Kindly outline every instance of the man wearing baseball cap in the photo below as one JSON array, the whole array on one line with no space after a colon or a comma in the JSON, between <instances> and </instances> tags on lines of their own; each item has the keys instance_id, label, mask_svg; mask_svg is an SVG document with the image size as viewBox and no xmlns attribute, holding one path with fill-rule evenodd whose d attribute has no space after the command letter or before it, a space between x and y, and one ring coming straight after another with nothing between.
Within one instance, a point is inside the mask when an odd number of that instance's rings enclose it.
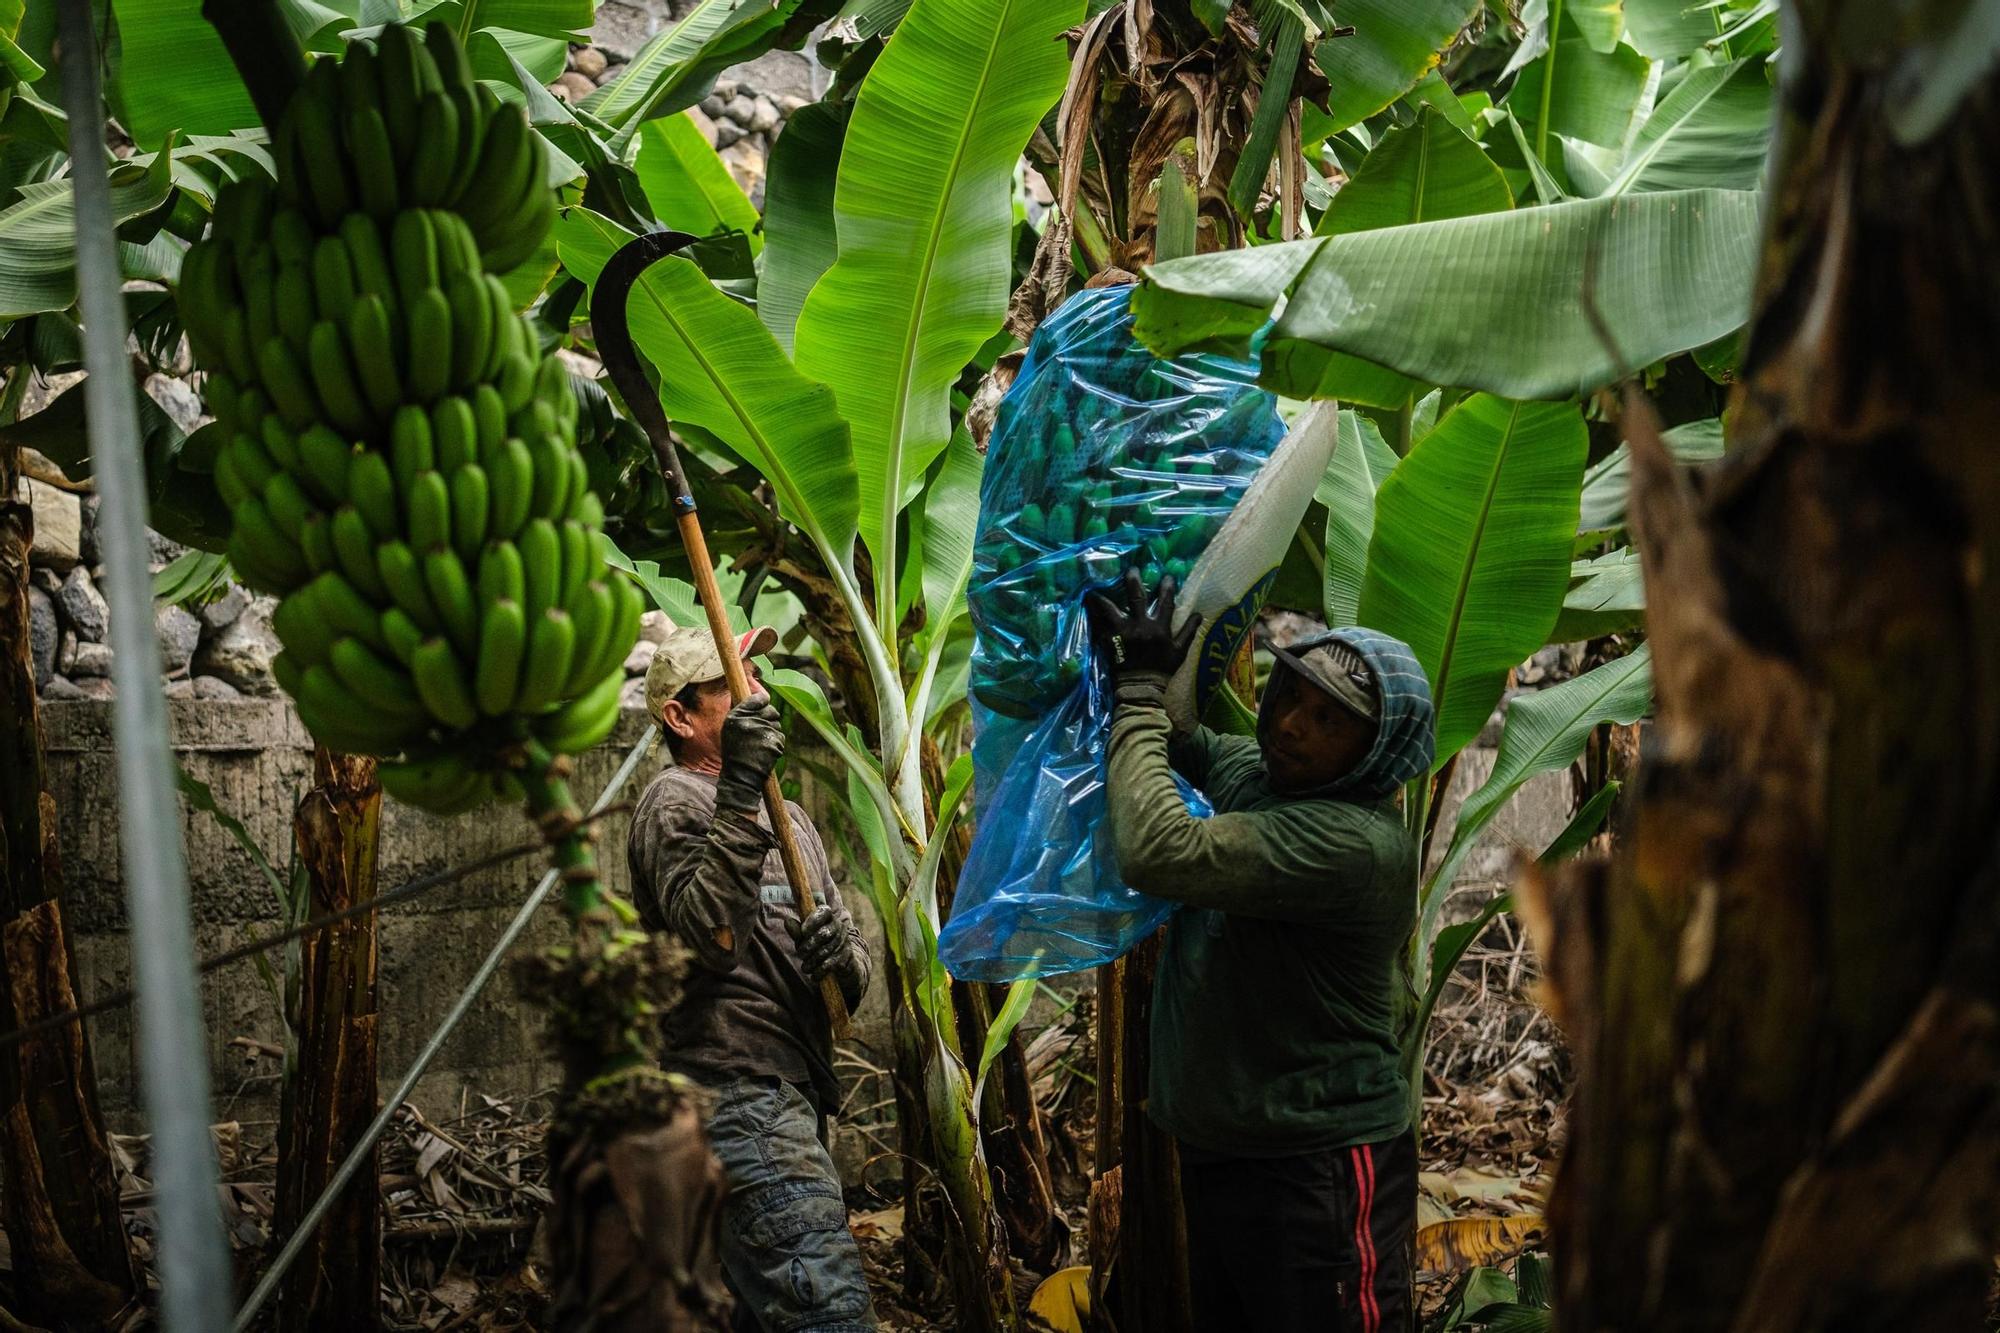
<instances>
[{"instance_id":1,"label":"man wearing baseball cap","mask_svg":"<svg viewBox=\"0 0 2000 1333\"><path fill-rule=\"evenodd\" d=\"M1092 598L1095 636L1116 690L1106 778L1109 820L1122 876L1135 889L1185 905L1171 920L1154 979L1148 1115L1179 1142L1195 1327L1202 1329L1408 1331L1417 1169L1398 1029L1408 989L1396 966L1415 924L1417 856L1396 799L1403 784L1429 771L1435 747L1428 678L1405 643L1359 626L1320 632L1279 650L1253 739L1200 729L1174 736L1164 705L1166 685L1185 657L1199 623L1174 628L1174 585L1169 576L1151 600L1133 571L1119 600ZM1216 813L1196 819L1176 792L1175 772L1206 794Z\"/></svg>"},{"instance_id":2,"label":"man wearing baseball cap","mask_svg":"<svg viewBox=\"0 0 2000 1333\"><path fill-rule=\"evenodd\" d=\"M789 806L792 824L820 906L801 922L763 806L764 783L784 749L783 726L751 659L769 650L777 636L767 627L746 632L736 645L754 686L750 698L732 706L717 648L705 624L670 629L645 678L647 711L661 726L674 762L653 779L635 809L627 851L639 910L648 927L671 932L694 955L682 1002L664 1019L662 1063L713 1092L710 1140L729 1180L720 1244L725 1273L738 1300L735 1328L790 1333L847 1333L877 1326L836 1171L825 1142L825 1120L837 1104L831 1037L818 982L831 974L853 1009L867 988L871 967L866 946L842 902L817 832L797 804Z\"/></svg>"}]
</instances>

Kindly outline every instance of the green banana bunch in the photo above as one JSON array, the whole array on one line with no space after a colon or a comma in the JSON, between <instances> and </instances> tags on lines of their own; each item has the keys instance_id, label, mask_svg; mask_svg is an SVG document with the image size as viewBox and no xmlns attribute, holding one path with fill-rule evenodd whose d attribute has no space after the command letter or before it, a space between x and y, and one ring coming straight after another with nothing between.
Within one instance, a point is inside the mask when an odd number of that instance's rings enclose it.
<instances>
[{"instance_id":1,"label":"green banana bunch","mask_svg":"<svg viewBox=\"0 0 2000 1333\"><path fill-rule=\"evenodd\" d=\"M616 722L624 666L644 604L635 583L607 568L595 538L605 515L575 442L580 408L566 369L541 349L495 274L534 253L554 215L538 141L522 115L477 84L450 28L434 23L422 39L399 25L314 66L273 135L276 182L249 177L220 193L210 235L185 255L179 292L181 314L225 440L214 461L216 487L234 517L229 554L244 582L281 597L273 622L283 646L273 671L316 737L339 750L383 756L383 787L405 801L445 814L523 791L507 757L530 736L561 754L594 746Z\"/></svg>"}]
</instances>

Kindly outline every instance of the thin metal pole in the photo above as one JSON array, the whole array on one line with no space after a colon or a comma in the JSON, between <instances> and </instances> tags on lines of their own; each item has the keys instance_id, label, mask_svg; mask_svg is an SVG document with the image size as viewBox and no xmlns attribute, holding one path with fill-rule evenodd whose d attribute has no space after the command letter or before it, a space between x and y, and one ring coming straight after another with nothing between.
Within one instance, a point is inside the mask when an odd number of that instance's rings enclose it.
<instances>
[{"instance_id":1,"label":"thin metal pole","mask_svg":"<svg viewBox=\"0 0 2000 1333\"><path fill-rule=\"evenodd\" d=\"M209 1050L196 979L186 871L147 562L146 503L133 384L126 355L127 329L114 233L91 4L85 0L64 0L60 7L60 59L68 120L89 441L101 503L98 526L105 559L116 694L114 711L121 853L136 987L141 1087L152 1130L162 1322L168 1333L214 1333L226 1320L233 1276L218 1203L219 1170L210 1130Z\"/></svg>"},{"instance_id":2,"label":"thin metal pole","mask_svg":"<svg viewBox=\"0 0 2000 1333\"><path fill-rule=\"evenodd\" d=\"M535 887L397 1086L360 1137L327 1186L300 1221L235 1318L233 1333L245 1333L338 1197L372 1155L374 1145L471 1006L557 882L557 873L550 869ZM659 732L649 725L591 808L592 817L598 814L616 797Z\"/></svg>"}]
</instances>

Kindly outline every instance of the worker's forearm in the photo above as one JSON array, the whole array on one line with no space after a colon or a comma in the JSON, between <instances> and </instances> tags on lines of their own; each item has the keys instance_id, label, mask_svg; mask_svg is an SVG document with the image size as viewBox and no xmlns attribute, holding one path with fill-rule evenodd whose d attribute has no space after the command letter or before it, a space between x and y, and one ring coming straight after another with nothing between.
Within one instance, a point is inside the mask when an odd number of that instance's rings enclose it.
<instances>
[{"instance_id":1,"label":"worker's forearm","mask_svg":"<svg viewBox=\"0 0 2000 1333\"><path fill-rule=\"evenodd\" d=\"M716 970L726 970L734 966L736 942L752 927L761 904L761 869L772 843L771 835L749 817L729 810L717 811L697 852L667 874L665 914L669 928L693 953L698 963Z\"/></svg>"},{"instance_id":2,"label":"worker's forearm","mask_svg":"<svg viewBox=\"0 0 2000 1333\"><path fill-rule=\"evenodd\" d=\"M1109 748L1108 800L1113 838L1123 879L1132 887L1155 896L1184 902L1207 879L1207 888L1227 891L1235 885L1216 885L1211 877L1219 872L1234 882L1239 869L1221 864L1204 822L1190 813L1175 782L1167 748L1172 729L1159 692L1148 681L1120 687Z\"/></svg>"}]
</instances>

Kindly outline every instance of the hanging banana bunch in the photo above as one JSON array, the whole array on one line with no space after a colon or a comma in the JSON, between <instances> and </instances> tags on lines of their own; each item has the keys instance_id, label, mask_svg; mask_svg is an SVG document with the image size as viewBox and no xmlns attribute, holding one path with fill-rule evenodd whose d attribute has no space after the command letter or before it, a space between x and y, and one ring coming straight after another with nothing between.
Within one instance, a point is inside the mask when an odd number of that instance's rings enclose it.
<instances>
[{"instance_id":1,"label":"hanging banana bunch","mask_svg":"<svg viewBox=\"0 0 2000 1333\"><path fill-rule=\"evenodd\" d=\"M179 306L226 441L214 461L215 482L234 519L228 555L246 584L281 597L273 622L284 648L273 670L312 733L331 748L382 757L381 782L393 796L444 814L524 791L513 756L523 748L573 754L600 742L616 722L623 669L643 608L637 587L606 569L594 540L604 516L575 443L579 406L560 361L544 355L497 276L533 255L554 217L540 142L523 115L477 82L451 28L434 22L421 39L409 27L385 26L375 44L350 43L344 60L316 60L272 138L277 180L241 180L220 194L210 235L186 254Z\"/></svg>"}]
</instances>

